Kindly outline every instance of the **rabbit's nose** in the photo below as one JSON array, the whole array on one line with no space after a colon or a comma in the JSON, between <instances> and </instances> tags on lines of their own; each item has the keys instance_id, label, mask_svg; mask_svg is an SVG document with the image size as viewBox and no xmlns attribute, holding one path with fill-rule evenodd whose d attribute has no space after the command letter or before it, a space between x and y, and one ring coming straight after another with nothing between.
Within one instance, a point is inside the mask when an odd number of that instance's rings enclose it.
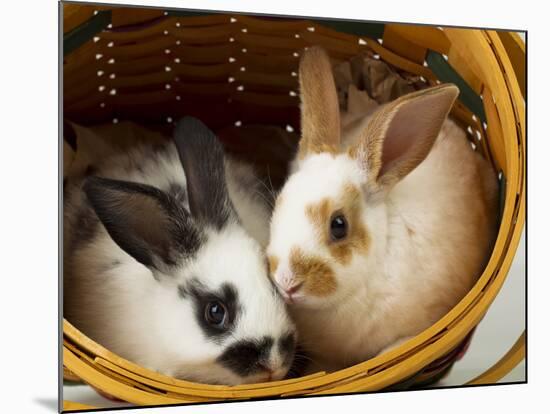
<instances>
[{"instance_id":1,"label":"rabbit's nose","mask_svg":"<svg viewBox=\"0 0 550 414\"><path fill-rule=\"evenodd\" d=\"M302 287L305 282L301 281L292 280L282 284L278 284L279 290L284 300L288 303L294 303L296 294Z\"/></svg>"},{"instance_id":2,"label":"rabbit's nose","mask_svg":"<svg viewBox=\"0 0 550 414\"><path fill-rule=\"evenodd\" d=\"M286 302L289 303L294 303L295 301L295 296L292 295L294 295L300 290L303 285L303 282L298 282L289 287L284 290L283 296Z\"/></svg>"},{"instance_id":3,"label":"rabbit's nose","mask_svg":"<svg viewBox=\"0 0 550 414\"><path fill-rule=\"evenodd\" d=\"M260 363L259 366L260 370L264 372L265 374L265 379L266 381L270 381L273 379L274 371L272 368L272 367L265 363Z\"/></svg>"},{"instance_id":4,"label":"rabbit's nose","mask_svg":"<svg viewBox=\"0 0 550 414\"><path fill-rule=\"evenodd\" d=\"M298 283L294 283L293 285L288 287L284 289L285 293L290 296L295 293L302 287L303 283L304 282L296 282Z\"/></svg>"},{"instance_id":5,"label":"rabbit's nose","mask_svg":"<svg viewBox=\"0 0 550 414\"><path fill-rule=\"evenodd\" d=\"M283 265L278 268L274 276L275 282L280 293L287 303L293 303L295 298L296 293L300 290L304 283L303 279L298 281L296 275L292 272L288 266Z\"/></svg>"}]
</instances>

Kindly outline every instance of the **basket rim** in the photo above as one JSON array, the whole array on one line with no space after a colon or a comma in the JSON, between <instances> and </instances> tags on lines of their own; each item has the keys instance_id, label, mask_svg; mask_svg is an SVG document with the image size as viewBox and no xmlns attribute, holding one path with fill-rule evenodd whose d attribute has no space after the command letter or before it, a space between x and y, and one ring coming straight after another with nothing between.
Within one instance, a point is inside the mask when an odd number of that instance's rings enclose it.
<instances>
[{"instance_id":1,"label":"basket rim","mask_svg":"<svg viewBox=\"0 0 550 414\"><path fill-rule=\"evenodd\" d=\"M465 47L461 51L479 65L487 85L493 92L498 91L498 108L506 152L507 182L502 220L490 259L484 271L474 286L459 303L437 322L414 337L387 353L344 369L330 373L323 372L292 380L284 380L258 384L232 386L201 384L165 376L123 359L85 336L67 321L63 319L63 332L70 340L92 352L96 358L104 358L124 368L131 368L134 373L150 378L160 379L168 385L180 386L190 396L210 398L247 398L263 395L259 390L270 390L272 395L279 395L284 387L291 388L290 392L313 395L375 390L396 382L396 378L405 378L453 349L482 318L495 298L506 277L519 243L525 220L525 149L525 110L523 98L513 65L497 32L490 30L465 31L461 29L446 28L444 32L449 38L451 44L469 43L471 49L479 48L487 62L481 62ZM67 366L73 372L83 370L72 366L77 356L67 347L64 339L63 356ZM296 389L295 384L300 384L307 388ZM166 397L163 403L170 403L171 398ZM379 369L375 374L368 374ZM318 389L310 392L313 387ZM511 156L517 154L517 159Z\"/></svg>"}]
</instances>

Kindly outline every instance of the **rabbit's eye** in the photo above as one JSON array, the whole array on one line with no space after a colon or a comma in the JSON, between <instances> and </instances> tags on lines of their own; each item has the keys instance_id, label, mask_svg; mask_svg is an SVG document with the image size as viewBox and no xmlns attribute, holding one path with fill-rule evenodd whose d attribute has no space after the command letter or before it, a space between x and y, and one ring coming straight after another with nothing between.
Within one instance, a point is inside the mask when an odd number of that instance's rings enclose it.
<instances>
[{"instance_id":1,"label":"rabbit's eye","mask_svg":"<svg viewBox=\"0 0 550 414\"><path fill-rule=\"evenodd\" d=\"M205 310L205 319L208 324L218 327L222 327L226 319L227 310L223 304L219 301L212 301L207 304Z\"/></svg>"},{"instance_id":2,"label":"rabbit's eye","mask_svg":"<svg viewBox=\"0 0 550 414\"><path fill-rule=\"evenodd\" d=\"M330 232L332 240L341 240L347 236L348 226L346 219L343 214L339 214L334 216L331 220L330 227Z\"/></svg>"}]
</instances>

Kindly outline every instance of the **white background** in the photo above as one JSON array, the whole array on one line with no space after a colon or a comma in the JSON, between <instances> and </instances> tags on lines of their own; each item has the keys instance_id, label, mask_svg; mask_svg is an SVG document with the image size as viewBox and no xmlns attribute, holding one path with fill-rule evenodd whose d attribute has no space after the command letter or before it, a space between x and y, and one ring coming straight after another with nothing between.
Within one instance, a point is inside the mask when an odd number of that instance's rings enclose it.
<instances>
[{"instance_id":1,"label":"white background","mask_svg":"<svg viewBox=\"0 0 550 414\"><path fill-rule=\"evenodd\" d=\"M2 411L7 412L54 412L56 405L58 382L57 371L57 264L57 88L57 3L53 0L5 2L2 9L1 39L2 43L1 78L1 127L0 176L2 180L2 212L0 219L3 283L1 306L2 324ZM527 2L479 1L442 2L428 1L357 2L340 0L336 2L276 1L263 2L195 0L191 1L160 0L148 1L139 0L139 4L330 17L528 29L529 69L529 211L529 293L529 370L528 385L522 385L305 399L142 410L138 412L196 412L200 413L229 412L254 412L279 413L283 410L334 412L363 410L461 413L468 411L516 412L542 402L547 379L549 341L547 332L548 296L547 234L548 189L547 159L550 149L548 145L548 55L547 14L541 1L527 7ZM500 325L506 327L511 324L514 313L502 313Z\"/></svg>"}]
</instances>

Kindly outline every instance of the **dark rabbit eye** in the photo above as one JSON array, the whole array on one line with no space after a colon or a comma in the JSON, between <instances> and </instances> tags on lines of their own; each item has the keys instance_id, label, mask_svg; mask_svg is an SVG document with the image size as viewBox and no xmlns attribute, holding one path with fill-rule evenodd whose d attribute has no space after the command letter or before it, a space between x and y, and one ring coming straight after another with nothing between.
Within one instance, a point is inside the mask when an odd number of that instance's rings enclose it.
<instances>
[{"instance_id":1,"label":"dark rabbit eye","mask_svg":"<svg viewBox=\"0 0 550 414\"><path fill-rule=\"evenodd\" d=\"M344 215L340 214L335 216L331 219L330 228L330 232L332 240L341 240L347 236L348 226L347 222Z\"/></svg>"},{"instance_id":2,"label":"dark rabbit eye","mask_svg":"<svg viewBox=\"0 0 550 414\"><path fill-rule=\"evenodd\" d=\"M214 326L219 327L223 327L226 317L227 311L225 307L221 302L217 301L212 301L207 304L205 310L205 319L208 324Z\"/></svg>"}]
</instances>

